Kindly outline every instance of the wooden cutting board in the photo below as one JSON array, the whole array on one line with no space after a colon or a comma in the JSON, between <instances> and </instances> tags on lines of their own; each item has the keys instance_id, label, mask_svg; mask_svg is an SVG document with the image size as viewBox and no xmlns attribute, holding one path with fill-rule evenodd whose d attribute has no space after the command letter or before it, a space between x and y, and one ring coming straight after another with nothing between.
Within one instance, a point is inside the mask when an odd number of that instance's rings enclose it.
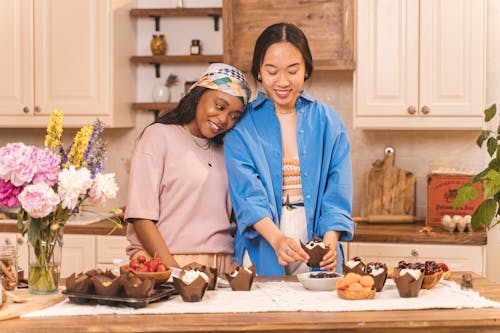
<instances>
[{"instance_id":1,"label":"wooden cutting board","mask_svg":"<svg viewBox=\"0 0 500 333\"><path fill-rule=\"evenodd\" d=\"M395 151L391 148L386 148L385 155L383 160L376 160L372 165L372 169L363 175L362 192L361 216L365 217L372 216L386 216L390 217L395 215L413 217L415 208L415 190L416 178L414 174L408 171L395 167Z\"/></svg>"},{"instance_id":2,"label":"wooden cutting board","mask_svg":"<svg viewBox=\"0 0 500 333\"><path fill-rule=\"evenodd\" d=\"M7 296L7 301L0 310L0 320L4 320L18 317L24 314L34 311L43 309L53 305L65 299L67 297L60 292L60 290L57 294L43 295L38 295L30 294L27 289L21 289L10 292L19 297L30 299L24 303L15 303L12 301L12 297Z\"/></svg>"}]
</instances>

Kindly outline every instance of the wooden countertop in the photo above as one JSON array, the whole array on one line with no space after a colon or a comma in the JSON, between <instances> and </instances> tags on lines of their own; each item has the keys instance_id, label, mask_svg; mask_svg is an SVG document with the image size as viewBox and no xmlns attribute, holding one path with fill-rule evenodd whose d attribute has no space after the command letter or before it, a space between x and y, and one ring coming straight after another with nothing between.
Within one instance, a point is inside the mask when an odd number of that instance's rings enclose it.
<instances>
[{"instance_id":1,"label":"wooden countertop","mask_svg":"<svg viewBox=\"0 0 500 333\"><path fill-rule=\"evenodd\" d=\"M438 227L433 227L430 233L420 232L425 224L419 221L418 223L402 224L380 224L358 223L357 222L353 242L372 242L395 243L451 244L460 245L487 245L487 237L484 229L471 233L450 233ZM86 225L66 225L63 233L72 234L108 235L113 227L113 223L106 220ZM17 227L13 224L9 224L3 223L0 219L0 232L18 232ZM123 229L116 230L110 235L125 235L126 227L127 223L123 223Z\"/></svg>"},{"instance_id":2,"label":"wooden countertop","mask_svg":"<svg viewBox=\"0 0 500 333\"><path fill-rule=\"evenodd\" d=\"M471 332L500 332L500 309L483 308L481 309L442 309L391 311L337 312L273 312L251 313L193 314L147 315L117 315L28 318L18 318L0 322L0 331L21 333L28 332L92 332L96 333L103 332L265 332L363 332L376 333L389 332L452 332L456 333ZM473 274L474 289L484 296L500 302L500 285ZM462 273L455 272L452 279L460 281ZM276 280L276 278L267 278L267 280Z\"/></svg>"}]
</instances>

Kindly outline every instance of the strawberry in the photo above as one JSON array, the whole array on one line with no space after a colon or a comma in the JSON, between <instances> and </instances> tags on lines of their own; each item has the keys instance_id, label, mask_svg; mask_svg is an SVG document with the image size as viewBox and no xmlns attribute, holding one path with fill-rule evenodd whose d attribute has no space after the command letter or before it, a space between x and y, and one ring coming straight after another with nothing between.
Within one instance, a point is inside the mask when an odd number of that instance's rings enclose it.
<instances>
[{"instance_id":1,"label":"strawberry","mask_svg":"<svg viewBox=\"0 0 500 333\"><path fill-rule=\"evenodd\" d=\"M154 272L156 271L160 263L161 265L161 260L157 259L151 259L149 262L149 270L150 272Z\"/></svg>"},{"instance_id":2,"label":"strawberry","mask_svg":"<svg viewBox=\"0 0 500 333\"><path fill-rule=\"evenodd\" d=\"M141 272L147 272L149 271L148 266L141 264L139 264L139 265L136 270L136 271Z\"/></svg>"},{"instance_id":3,"label":"strawberry","mask_svg":"<svg viewBox=\"0 0 500 333\"><path fill-rule=\"evenodd\" d=\"M138 257L137 255L137 259L139 263L144 264L147 260L145 256L143 255L139 255Z\"/></svg>"},{"instance_id":4,"label":"strawberry","mask_svg":"<svg viewBox=\"0 0 500 333\"><path fill-rule=\"evenodd\" d=\"M441 269L444 273L445 272L449 270L449 269L447 265L445 263L441 262L439 263L438 264L438 265Z\"/></svg>"},{"instance_id":5,"label":"strawberry","mask_svg":"<svg viewBox=\"0 0 500 333\"><path fill-rule=\"evenodd\" d=\"M162 264L159 264L156 271L159 272L165 272L166 270L166 269L165 265L161 263Z\"/></svg>"},{"instance_id":6,"label":"strawberry","mask_svg":"<svg viewBox=\"0 0 500 333\"><path fill-rule=\"evenodd\" d=\"M137 268L138 264L138 262L134 259L132 259L129 264L129 268L132 270L135 270Z\"/></svg>"}]
</instances>

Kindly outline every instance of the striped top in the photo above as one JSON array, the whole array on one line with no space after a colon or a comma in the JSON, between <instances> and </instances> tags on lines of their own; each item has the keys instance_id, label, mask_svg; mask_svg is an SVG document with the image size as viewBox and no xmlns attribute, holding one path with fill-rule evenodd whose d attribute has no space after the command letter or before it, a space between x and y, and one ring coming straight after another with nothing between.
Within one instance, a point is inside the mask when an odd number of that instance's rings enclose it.
<instances>
[{"instance_id":1,"label":"striped top","mask_svg":"<svg viewBox=\"0 0 500 333\"><path fill-rule=\"evenodd\" d=\"M282 169L283 173L283 190L294 189L301 189L302 187L300 173L300 164L298 158L294 158L292 159L283 159Z\"/></svg>"}]
</instances>

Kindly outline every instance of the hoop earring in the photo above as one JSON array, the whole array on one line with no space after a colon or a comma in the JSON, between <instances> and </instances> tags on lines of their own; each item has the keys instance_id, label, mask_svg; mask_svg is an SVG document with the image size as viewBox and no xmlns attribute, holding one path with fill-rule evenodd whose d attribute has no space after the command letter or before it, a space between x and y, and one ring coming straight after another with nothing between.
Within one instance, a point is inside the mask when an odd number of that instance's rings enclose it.
<instances>
[{"instance_id":1,"label":"hoop earring","mask_svg":"<svg viewBox=\"0 0 500 333\"><path fill-rule=\"evenodd\" d=\"M262 78L260 72L257 77L257 79L260 83L262 80Z\"/></svg>"}]
</instances>

